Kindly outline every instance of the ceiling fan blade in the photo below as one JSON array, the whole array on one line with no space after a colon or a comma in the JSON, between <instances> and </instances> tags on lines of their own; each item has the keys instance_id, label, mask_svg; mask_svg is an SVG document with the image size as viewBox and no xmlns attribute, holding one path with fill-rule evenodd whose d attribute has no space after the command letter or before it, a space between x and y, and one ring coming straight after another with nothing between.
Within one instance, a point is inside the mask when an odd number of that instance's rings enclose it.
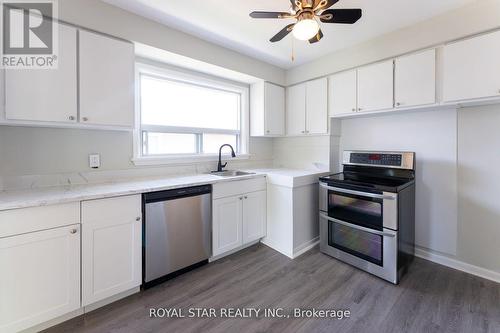
<instances>
[{"instance_id":1,"label":"ceiling fan blade","mask_svg":"<svg viewBox=\"0 0 500 333\"><path fill-rule=\"evenodd\" d=\"M322 0L317 2L319 6L323 1L324 3L324 5L317 9L327 9L329 8L338 2L340 0Z\"/></svg>"},{"instance_id":2,"label":"ceiling fan blade","mask_svg":"<svg viewBox=\"0 0 500 333\"><path fill-rule=\"evenodd\" d=\"M270 39L270 42L277 42L281 40L289 34L292 30L295 23L291 24L290 24L285 27L274 36Z\"/></svg>"},{"instance_id":3,"label":"ceiling fan blade","mask_svg":"<svg viewBox=\"0 0 500 333\"><path fill-rule=\"evenodd\" d=\"M324 23L332 23L349 24L353 24L361 18L362 14L362 9L330 9L325 11L320 14L320 21Z\"/></svg>"},{"instance_id":4,"label":"ceiling fan blade","mask_svg":"<svg viewBox=\"0 0 500 333\"><path fill-rule=\"evenodd\" d=\"M250 17L254 18L277 19L283 18L287 18L291 16L290 13L284 12L271 12L259 11L255 11L250 13Z\"/></svg>"},{"instance_id":5,"label":"ceiling fan blade","mask_svg":"<svg viewBox=\"0 0 500 333\"><path fill-rule=\"evenodd\" d=\"M324 36L321 30L322 29L320 29L315 37L311 38L308 42L312 44L317 42L320 41L323 36Z\"/></svg>"}]
</instances>

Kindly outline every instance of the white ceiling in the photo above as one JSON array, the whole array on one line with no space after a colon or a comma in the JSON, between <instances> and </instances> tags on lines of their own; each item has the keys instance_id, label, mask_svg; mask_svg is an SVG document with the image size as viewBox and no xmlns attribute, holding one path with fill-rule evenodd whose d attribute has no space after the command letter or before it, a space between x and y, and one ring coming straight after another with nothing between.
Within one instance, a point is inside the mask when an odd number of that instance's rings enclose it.
<instances>
[{"instance_id":1,"label":"white ceiling","mask_svg":"<svg viewBox=\"0 0 500 333\"><path fill-rule=\"evenodd\" d=\"M278 43L269 43L269 39L286 25L294 21L288 19L283 20L251 19L248 14L254 10L277 11L288 11L290 2L286 0L155 0L102 0L108 3L145 17L159 22L176 29L261 60L285 68L290 68L310 61L337 50L363 42L385 33L409 26L477 0L341 0L331 8L363 8L363 17L355 25L321 24L325 36L320 42L312 45L307 42L293 41L295 49L295 61L291 62L292 38L291 34Z\"/></svg>"}]
</instances>

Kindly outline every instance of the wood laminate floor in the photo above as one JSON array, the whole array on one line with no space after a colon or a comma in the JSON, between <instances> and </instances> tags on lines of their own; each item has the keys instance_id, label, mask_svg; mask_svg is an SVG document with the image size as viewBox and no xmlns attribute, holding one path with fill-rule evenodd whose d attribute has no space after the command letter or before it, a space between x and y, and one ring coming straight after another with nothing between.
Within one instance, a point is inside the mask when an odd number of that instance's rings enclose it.
<instances>
[{"instance_id":1,"label":"wood laminate floor","mask_svg":"<svg viewBox=\"0 0 500 333\"><path fill-rule=\"evenodd\" d=\"M50 329L45 332L184 332L354 332L358 333L367 332L500 332L500 284L480 278L417 258L399 285L395 286L323 254L316 248L293 260L263 245L259 244L235 254L178 277L163 284L66 322ZM150 307L183 308L187 316L189 307L224 308L284 308L289 311L294 308L349 309L351 316L342 320L334 319L279 318L225 319L218 318L204 319L183 318L179 319L149 318Z\"/></svg>"}]
</instances>

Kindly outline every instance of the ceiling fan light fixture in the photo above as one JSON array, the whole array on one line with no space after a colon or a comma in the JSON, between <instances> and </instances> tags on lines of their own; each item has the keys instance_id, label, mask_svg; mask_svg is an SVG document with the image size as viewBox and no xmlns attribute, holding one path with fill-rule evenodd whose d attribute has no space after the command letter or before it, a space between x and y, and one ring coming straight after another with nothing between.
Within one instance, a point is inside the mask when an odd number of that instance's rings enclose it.
<instances>
[{"instance_id":1,"label":"ceiling fan light fixture","mask_svg":"<svg viewBox=\"0 0 500 333\"><path fill-rule=\"evenodd\" d=\"M293 29L293 35L296 39L305 41L310 39L317 35L318 31L319 31L320 27L318 23L311 14L310 16L299 17L299 21L295 25Z\"/></svg>"}]
</instances>

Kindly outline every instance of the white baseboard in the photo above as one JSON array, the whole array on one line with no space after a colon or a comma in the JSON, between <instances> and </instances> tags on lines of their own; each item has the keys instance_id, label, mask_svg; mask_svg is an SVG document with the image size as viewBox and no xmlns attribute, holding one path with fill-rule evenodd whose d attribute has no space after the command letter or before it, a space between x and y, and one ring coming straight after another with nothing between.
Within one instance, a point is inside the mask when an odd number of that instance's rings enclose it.
<instances>
[{"instance_id":1,"label":"white baseboard","mask_svg":"<svg viewBox=\"0 0 500 333\"><path fill-rule=\"evenodd\" d=\"M307 242L302 244L294 249L293 254L293 258L296 258L301 255L305 253L310 250L318 244L319 244L319 236Z\"/></svg>"},{"instance_id":2,"label":"white baseboard","mask_svg":"<svg viewBox=\"0 0 500 333\"><path fill-rule=\"evenodd\" d=\"M250 243L245 244L239 247L224 253L220 254L216 256L213 256L209 258L209 262L212 262L222 258L240 251L246 248L256 244L260 242L260 238L259 240L253 241Z\"/></svg>"},{"instance_id":3,"label":"white baseboard","mask_svg":"<svg viewBox=\"0 0 500 333\"><path fill-rule=\"evenodd\" d=\"M140 292L140 286L139 286L107 298L103 300L90 304L84 307L84 312L87 313L112 303L129 296L134 294Z\"/></svg>"},{"instance_id":4,"label":"white baseboard","mask_svg":"<svg viewBox=\"0 0 500 333\"><path fill-rule=\"evenodd\" d=\"M119 300L123 298L127 297L140 291L140 287L136 287L129 290L103 300L78 309L66 314L43 323L37 325L22 331L22 333L30 333L39 332L84 314Z\"/></svg>"},{"instance_id":5,"label":"white baseboard","mask_svg":"<svg viewBox=\"0 0 500 333\"><path fill-rule=\"evenodd\" d=\"M496 282L500 283L500 273L473 265L469 264L453 258L440 254L435 253L426 249L415 247L415 255L418 257L455 269L483 278Z\"/></svg>"},{"instance_id":6,"label":"white baseboard","mask_svg":"<svg viewBox=\"0 0 500 333\"><path fill-rule=\"evenodd\" d=\"M282 254L290 258L291 259L293 259L293 254L283 249L279 246L268 241L270 240L266 238L261 241L261 243Z\"/></svg>"},{"instance_id":7,"label":"white baseboard","mask_svg":"<svg viewBox=\"0 0 500 333\"><path fill-rule=\"evenodd\" d=\"M313 239L306 242L293 249L292 253L291 253L272 243L267 240L269 239L263 240L261 242L261 243L286 256L292 259L294 259L310 250L319 243L319 236Z\"/></svg>"}]
</instances>

